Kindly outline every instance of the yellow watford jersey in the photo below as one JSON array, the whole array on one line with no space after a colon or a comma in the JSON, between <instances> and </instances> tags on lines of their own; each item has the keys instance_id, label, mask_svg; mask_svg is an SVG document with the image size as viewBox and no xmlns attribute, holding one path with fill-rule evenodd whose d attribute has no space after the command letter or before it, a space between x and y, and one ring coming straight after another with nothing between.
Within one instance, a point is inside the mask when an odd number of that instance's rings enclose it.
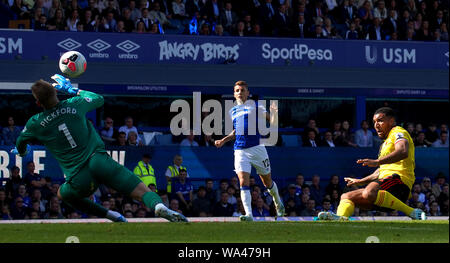
<instances>
[{"instance_id":1,"label":"yellow watford jersey","mask_svg":"<svg viewBox=\"0 0 450 263\"><path fill-rule=\"evenodd\" d=\"M380 171L379 178L382 178L393 175L394 173L399 175L404 183L411 189L415 181L415 176L414 172L415 166L415 148L411 136L403 127L397 126L392 128L387 138L381 146L378 158L386 156L392 153L395 149L395 144L400 140L406 139L408 142L408 156L407 158L395 163L380 165Z\"/></svg>"}]
</instances>

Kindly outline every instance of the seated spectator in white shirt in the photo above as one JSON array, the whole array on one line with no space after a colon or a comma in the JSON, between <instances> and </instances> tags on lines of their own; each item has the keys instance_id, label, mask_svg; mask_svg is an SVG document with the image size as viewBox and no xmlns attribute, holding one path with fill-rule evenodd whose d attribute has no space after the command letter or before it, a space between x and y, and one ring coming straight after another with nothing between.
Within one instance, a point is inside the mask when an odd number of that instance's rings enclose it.
<instances>
[{"instance_id":1,"label":"seated spectator in white shirt","mask_svg":"<svg viewBox=\"0 0 450 263\"><path fill-rule=\"evenodd\" d=\"M136 127L134 126L133 125L133 118L131 117L126 117L125 120L125 125L120 127L119 130L119 132L125 132L127 137L125 138L129 139L128 136L129 132L132 131L138 134L138 131ZM141 137L137 136L137 141L140 142L140 138Z\"/></svg>"},{"instance_id":2,"label":"seated spectator in white shirt","mask_svg":"<svg viewBox=\"0 0 450 263\"><path fill-rule=\"evenodd\" d=\"M369 126L368 122L365 120L364 119L361 123L361 129L357 130L355 134L355 141L359 148L360 147L373 147L373 135L371 131L367 129L370 127Z\"/></svg>"},{"instance_id":3,"label":"seated spectator in white shirt","mask_svg":"<svg viewBox=\"0 0 450 263\"><path fill-rule=\"evenodd\" d=\"M440 138L434 142L431 146L434 147L449 147L449 143L447 139L448 139L448 132L444 131L441 131L440 136Z\"/></svg>"},{"instance_id":4,"label":"seated spectator in white shirt","mask_svg":"<svg viewBox=\"0 0 450 263\"><path fill-rule=\"evenodd\" d=\"M193 131L191 130L189 135L185 136L187 137L181 141L180 146L194 146L198 147L199 145L194 139Z\"/></svg>"},{"instance_id":5,"label":"seated spectator in white shirt","mask_svg":"<svg viewBox=\"0 0 450 263\"><path fill-rule=\"evenodd\" d=\"M336 147L335 142L334 144L332 133L329 131L327 131L324 135L324 139L322 144L320 145L323 147Z\"/></svg>"}]
</instances>

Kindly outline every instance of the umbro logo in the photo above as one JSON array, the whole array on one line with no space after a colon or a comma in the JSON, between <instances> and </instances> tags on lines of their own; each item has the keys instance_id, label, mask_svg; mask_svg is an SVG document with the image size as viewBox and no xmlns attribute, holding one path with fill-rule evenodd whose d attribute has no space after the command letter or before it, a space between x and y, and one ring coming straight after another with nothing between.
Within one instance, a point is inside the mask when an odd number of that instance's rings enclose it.
<instances>
[{"instance_id":1,"label":"umbro logo","mask_svg":"<svg viewBox=\"0 0 450 263\"><path fill-rule=\"evenodd\" d=\"M64 40L58 43L57 42L57 47L58 46L68 51L74 50L80 47L81 45L82 44L70 38L68 38Z\"/></svg>"},{"instance_id":2,"label":"umbro logo","mask_svg":"<svg viewBox=\"0 0 450 263\"><path fill-rule=\"evenodd\" d=\"M122 50L127 53L130 53L134 51L135 50L140 48L140 45L137 44L129 40L126 40L116 45L116 47Z\"/></svg>"},{"instance_id":3,"label":"umbro logo","mask_svg":"<svg viewBox=\"0 0 450 263\"><path fill-rule=\"evenodd\" d=\"M101 52L111 47L112 46L108 43L100 39L97 39L87 44L88 47L98 52Z\"/></svg>"}]
</instances>

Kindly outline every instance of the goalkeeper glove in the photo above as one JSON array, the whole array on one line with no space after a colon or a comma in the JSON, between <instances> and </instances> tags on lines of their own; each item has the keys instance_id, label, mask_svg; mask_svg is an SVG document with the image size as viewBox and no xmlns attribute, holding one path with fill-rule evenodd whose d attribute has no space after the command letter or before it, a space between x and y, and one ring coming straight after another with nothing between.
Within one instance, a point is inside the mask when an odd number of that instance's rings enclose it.
<instances>
[{"instance_id":1,"label":"goalkeeper glove","mask_svg":"<svg viewBox=\"0 0 450 263\"><path fill-rule=\"evenodd\" d=\"M31 150L31 146L27 144L26 150L25 153L21 154L18 151L17 147L15 147L15 148L11 150L11 154L12 153L16 155L18 155L22 157L26 156Z\"/></svg>"},{"instance_id":2,"label":"goalkeeper glove","mask_svg":"<svg viewBox=\"0 0 450 263\"><path fill-rule=\"evenodd\" d=\"M62 76L58 74L56 74L51 77L54 81L58 82L52 84L58 91L62 91L67 93L71 95L77 95L79 90L78 88L73 87L69 79Z\"/></svg>"}]
</instances>

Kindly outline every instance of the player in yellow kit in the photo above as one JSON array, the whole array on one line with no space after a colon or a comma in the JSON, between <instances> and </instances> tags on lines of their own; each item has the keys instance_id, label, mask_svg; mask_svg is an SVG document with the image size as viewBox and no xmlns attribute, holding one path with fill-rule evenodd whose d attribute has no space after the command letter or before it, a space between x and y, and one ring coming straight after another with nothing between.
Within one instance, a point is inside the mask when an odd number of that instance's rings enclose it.
<instances>
[{"instance_id":1,"label":"player in yellow kit","mask_svg":"<svg viewBox=\"0 0 450 263\"><path fill-rule=\"evenodd\" d=\"M344 178L348 186L357 185L355 186L368 185L364 188L345 193L341 196L341 200L336 213L328 212L321 212L318 216L318 220L345 220L352 216L355 205L362 209L391 210L397 210L402 212L415 220L426 220L426 215L422 210L409 207L405 203L409 198L412 186L415 180L414 169L415 169L414 146L412 138L406 130L399 126L396 126L394 112L391 108L384 107L377 110L374 114L373 120L375 129L379 137L384 140L379 152L378 159L359 159L356 163L370 167L379 167L376 171L370 175L362 179L348 178Z\"/></svg>"}]
</instances>

